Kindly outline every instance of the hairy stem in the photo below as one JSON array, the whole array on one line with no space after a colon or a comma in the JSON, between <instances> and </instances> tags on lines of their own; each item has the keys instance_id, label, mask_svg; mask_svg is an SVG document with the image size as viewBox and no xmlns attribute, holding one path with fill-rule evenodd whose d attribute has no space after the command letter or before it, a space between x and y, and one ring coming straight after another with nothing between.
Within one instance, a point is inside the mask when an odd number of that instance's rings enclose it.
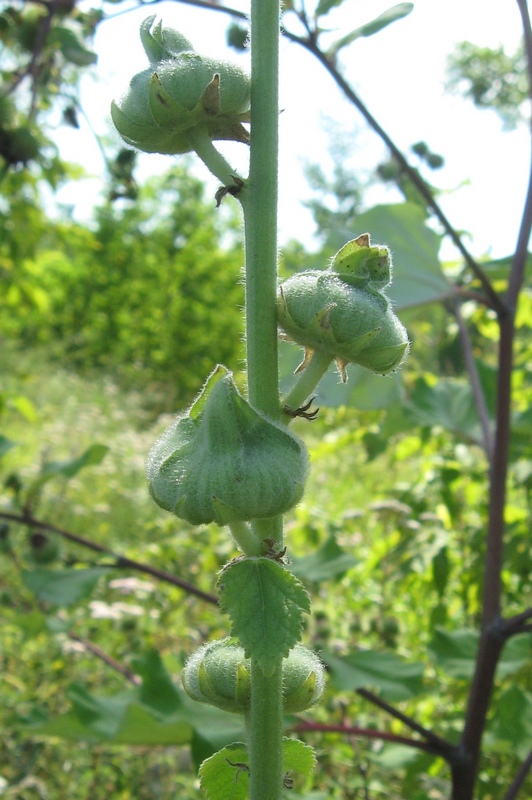
<instances>
[{"instance_id":1,"label":"hairy stem","mask_svg":"<svg viewBox=\"0 0 532 800\"><path fill-rule=\"evenodd\" d=\"M241 178L238 174L216 148L207 132L200 129L194 129L190 135L191 143L195 152L207 167L211 173L221 181L224 186L234 186L234 177Z\"/></svg>"},{"instance_id":2,"label":"hairy stem","mask_svg":"<svg viewBox=\"0 0 532 800\"><path fill-rule=\"evenodd\" d=\"M251 0L251 104L250 167L247 185L239 196L244 211L246 279L246 347L248 394L251 405L269 418L278 420L280 415L276 299L277 285L278 128L279 22L279 0ZM265 676L256 662L251 663L251 698L248 719L248 746L250 765L250 800L280 800L282 793L282 748L283 744L282 695L282 664L269 676ZM266 531L275 532L274 539L282 546L282 522L281 518L267 521L266 526L253 528L255 536L262 537Z\"/></svg>"}]
</instances>

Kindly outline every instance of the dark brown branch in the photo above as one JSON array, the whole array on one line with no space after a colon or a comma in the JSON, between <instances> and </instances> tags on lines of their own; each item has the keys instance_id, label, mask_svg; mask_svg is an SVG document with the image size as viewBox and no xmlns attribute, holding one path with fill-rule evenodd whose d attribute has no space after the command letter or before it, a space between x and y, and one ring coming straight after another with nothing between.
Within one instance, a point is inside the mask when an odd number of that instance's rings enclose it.
<instances>
[{"instance_id":1,"label":"dark brown branch","mask_svg":"<svg viewBox=\"0 0 532 800\"><path fill-rule=\"evenodd\" d=\"M375 729L371 729L340 725L335 725L310 722L300 722L289 729L292 731L300 733L314 732L337 733L349 736L357 736L382 740L411 747L431 753L436 756L444 757L439 748L432 744L386 732L379 731Z\"/></svg>"},{"instance_id":2,"label":"dark brown branch","mask_svg":"<svg viewBox=\"0 0 532 800\"><path fill-rule=\"evenodd\" d=\"M190 594L194 595L211 604L218 604L218 599L215 595L205 592L192 584L167 572L151 566L117 554L107 548L71 532L29 516L0 512L0 518L41 530L46 530L54 533L68 540L95 552L109 556L114 559L116 568L129 568L142 573L150 575L160 580L178 587Z\"/></svg>"},{"instance_id":3,"label":"dark brown branch","mask_svg":"<svg viewBox=\"0 0 532 800\"><path fill-rule=\"evenodd\" d=\"M507 638L520 633L527 632L530 628L528 621L532 619L532 607L519 614L505 619L502 623L502 633Z\"/></svg>"},{"instance_id":4,"label":"dark brown branch","mask_svg":"<svg viewBox=\"0 0 532 800\"><path fill-rule=\"evenodd\" d=\"M370 691L362 688L355 690L359 695L388 713L425 738L438 752L443 757L449 760L452 760L456 746L440 737L418 723L412 718L406 715Z\"/></svg>"},{"instance_id":5,"label":"dark brown branch","mask_svg":"<svg viewBox=\"0 0 532 800\"><path fill-rule=\"evenodd\" d=\"M135 685L139 685L141 682L140 678L124 666L107 654L93 643L86 639L77 635L72 631L68 631L68 636L70 639L79 643L88 651L94 655L115 671L121 674L126 680Z\"/></svg>"},{"instance_id":6,"label":"dark brown branch","mask_svg":"<svg viewBox=\"0 0 532 800\"><path fill-rule=\"evenodd\" d=\"M504 797L503 800L515 800L519 791L532 767L532 751L531 751L521 766L515 778Z\"/></svg>"}]
</instances>

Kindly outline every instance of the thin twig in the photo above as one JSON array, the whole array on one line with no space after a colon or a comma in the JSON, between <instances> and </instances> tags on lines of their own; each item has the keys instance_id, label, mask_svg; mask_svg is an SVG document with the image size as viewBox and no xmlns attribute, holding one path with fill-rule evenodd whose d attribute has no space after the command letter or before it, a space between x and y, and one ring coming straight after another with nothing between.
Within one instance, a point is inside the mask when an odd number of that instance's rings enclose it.
<instances>
[{"instance_id":1,"label":"thin twig","mask_svg":"<svg viewBox=\"0 0 532 800\"><path fill-rule=\"evenodd\" d=\"M337 733L349 736L358 736L386 741L411 747L431 753L436 756L445 757L440 748L433 744L374 729L363 728L341 725L336 725L312 722L300 722L290 728L291 731L302 733L312 732Z\"/></svg>"},{"instance_id":2,"label":"thin twig","mask_svg":"<svg viewBox=\"0 0 532 800\"><path fill-rule=\"evenodd\" d=\"M70 639L79 643L87 650L124 677L131 683L137 686L141 683L140 678L124 666L110 656L89 640L79 636L72 631L68 631L67 635Z\"/></svg>"},{"instance_id":3,"label":"thin twig","mask_svg":"<svg viewBox=\"0 0 532 800\"><path fill-rule=\"evenodd\" d=\"M532 767L532 751L531 751L521 766L515 778L504 797L503 800L515 800L519 791Z\"/></svg>"},{"instance_id":4,"label":"thin twig","mask_svg":"<svg viewBox=\"0 0 532 800\"><path fill-rule=\"evenodd\" d=\"M462 315L459 305L455 304L451 309L457 324L461 348L467 372L469 376L475 406L481 427L482 433L482 443L490 464L493 456L493 433L485 396L474 357L472 347L470 335Z\"/></svg>"},{"instance_id":5,"label":"thin twig","mask_svg":"<svg viewBox=\"0 0 532 800\"><path fill-rule=\"evenodd\" d=\"M437 749L440 755L451 758L455 749L454 745L418 723L412 718L406 715L367 689L360 688L356 690L357 694L366 699L406 725L407 727L423 736L433 747Z\"/></svg>"},{"instance_id":6,"label":"thin twig","mask_svg":"<svg viewBox=\"0 0 532 800\"><path fill-rule=\"evenodd\" d=\"M503 620L501 624L502 628L502 633L506 638L529 630L528 620L532 619L532 608L530 608L521 613Z\"/></svg>"},{"instance_id":7,"label":"thin twig","mask_svg":"<svg viewBox=\"0 0 532 800\"><path fill-rule=\"evenodd\" d=\"M98 553L107 555L115 559L115 568L129 568L142 573L150 575L160 580L178 587L190 594L194 595L212 604L218 605L218 599L215 595L205 592L192 584L184 580L162 570L115 553L111 550L71 532L32 517L4 512L0 512L0 518L41 530L47 530L57 534L68 540Z\"/></svg>"}]
</instances>

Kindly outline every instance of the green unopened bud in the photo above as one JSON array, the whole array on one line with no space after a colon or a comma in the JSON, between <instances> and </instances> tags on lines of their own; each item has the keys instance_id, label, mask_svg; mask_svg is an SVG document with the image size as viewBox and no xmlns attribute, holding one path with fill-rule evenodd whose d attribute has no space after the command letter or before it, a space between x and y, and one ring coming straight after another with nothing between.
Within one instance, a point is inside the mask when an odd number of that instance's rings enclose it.
<instances>
[{"instance_id":1,"label":"green unopened bud","mask_svg":"<svg viewBox=\"0 0 532 800\"><path fill-rule=\"evenodd\" d=\"M161 507L194 524L214 522L220 524L275 516L293 507L302 496L308 465L306 450L302 442L282 427L261 416L239 393L230 374L222 367L218 367L209 378L202 392L187 413L178 417L153 446L147 461L147 476L151 495Z\"/></svg>"},{"instance_id":2,"label":"green unopened bud","mask_svg":"<svg viewBox=\"0 0 532 800\"><path fill-rule=\"evenodd\" d=\"M251 660L245 657L244 649L233 640L227 638L206 644L189 658L182 673L182 684L187 694L196 701L216 706L221 709L235 713L243 713L249 708L251 685L250 677L251 669ZM295 713L303 711L316 703L322 696L325 684L325 673L323 665L317 655L300 645L296 645L283 662L283 706L286 713Z\"/></svg>"},{"instance_id":3,"label":"green unopened bud","mask_svg":"<svg viewBox=\"0 0 532 800\"><path fill-rule=\"evenodd\" d=\"M278 318L280 326L290 339L304 346L307 352L318 351L335 359L345 381L345 366L351 362L367 368L376 373L385 374L397 368L406 357L409 347L407 332L393 311L389 300L381 290L391 281L391 257L388 248L383 246L371 246L368 234L364 234L340 248L327 270L297 273L283 283L278 291Z\"/></svg>"},{"instance_id":4,"label":"green unopened bud","mask_svg":"<svg viewBox=\"0 0 532 800\"><path fill-rule=\"evenodd\" d=\"M112 103L111 113L114 124L121 136L128 144L146 152L173 154L185 153L194 150L194 139L200 134L209 136L211 140L233 140L248 143L249 135L242 122L249 122L250 100L250 77L236 65L203 56L195 52L187 39L177 32L160 24L152 28L154 19L153 15L141 24L141 40L150 61L150 67L134 76L126 93L118 104Z\"/></svg>"}]
</instances>

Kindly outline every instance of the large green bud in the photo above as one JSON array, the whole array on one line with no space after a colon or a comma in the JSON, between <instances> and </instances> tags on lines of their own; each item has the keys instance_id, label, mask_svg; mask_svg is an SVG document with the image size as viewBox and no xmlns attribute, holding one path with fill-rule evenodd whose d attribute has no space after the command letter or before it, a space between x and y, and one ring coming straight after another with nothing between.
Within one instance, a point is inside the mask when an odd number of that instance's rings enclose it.
<instances>
[{"instance_id":1,"label":"large green bud","mask_svg":"<svg viewBox=\"0 0 532 800\"><path fill-rule=\"evenodd\" d=\"M278 322L288 338L305 347L307 354L316 351L328 355L335 360L345 381L345 366L351 362L367 368L376 373L385 374L396 369L406 357L409 347L407 332L395 314L383 290L391 282L391 256L388 248L380 245L371 246L369 234L363 234L340 249L326 270L297 273L280 285L278 295Z\"/></svg>"},{"instance_id":2,"label":"large green bud","mask_svg":"<svg viewBox=\"0 0 532 800\"><path fill-rule=\"evenodd\" d=\"M245 657L244 649L232 639L227 638L211 642L203 646L188 659L182 674L182 684L187 694L196 701L216 706L221 709L235 713L244 713L250 706L250 683L251 660ZM283 662L283 705L285 713L297 713L305 710L318 702L323 693L325 685L325 671L322 663L317 655L301 645L296 645Z\"/></svg>"},{"instance_id":3,"label":"large green bud","mask_svg":"<svg viewBox=\"0 0 532 800\"><path fill-rule=\"evenodd\" d=\"M199 134L206 135L212 140L233 140L248 143L249 135L242 122L249 122L250 100L250 80L248 75L236 65L206 57L196 53L188 40L175 30L163 27L161 23L153 26L155 16L151 16L141 24L141 40L150 62L150 67L134 76L127 91L118 104L112 103L111 114L116 128L126 143L146 152L177 154L194 151L194 140Z\"/></svg>"},{"instance_id":4,"label":"large green bud","mask_svg":"<svg viewBox=\"0 0 532 800\"><path fill-rule=\"evenodd\" d=\"M239 393L229 372L218 366L208 379L202 392L187 413L177 417L153 446L147 459L147 475L150 493L161 507L194 524L216 522L220 524L271 517L289 510L301 499L308 466L306 449L301 441L281 426L259 414Z\"/></svg>"}]
</instances>

